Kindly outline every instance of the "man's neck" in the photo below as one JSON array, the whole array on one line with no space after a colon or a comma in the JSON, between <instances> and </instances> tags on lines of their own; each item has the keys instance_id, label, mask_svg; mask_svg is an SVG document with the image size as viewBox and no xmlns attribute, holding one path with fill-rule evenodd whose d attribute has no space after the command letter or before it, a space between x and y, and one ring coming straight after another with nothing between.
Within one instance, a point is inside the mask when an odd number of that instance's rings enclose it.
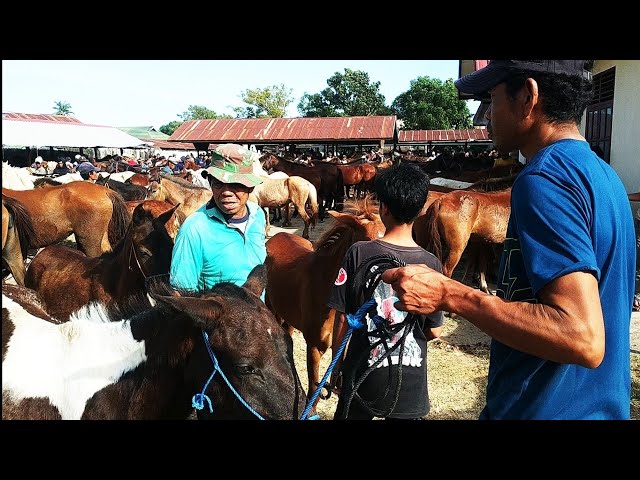
<instances>
[{"instance_id":1,"label":"man's neck","mask_svg":"<svg viewBox=\"0 0 640 480\"><path fill-rule=\"evenodd\" d=\"M381 240L394 245L408 247L418 247L418 246L413 239L412 234L413 222L406 224L403 223L399 224L386 225L385 235L379 239Z\"/></svg>"},{"instance_id":2,"label":"man's neck","mask_svg":"<svg viewBox=\"0 0 640 480\"><path fill-rule=\"evenodd\" d=\"M529 139L526 143L520 150L521 154L528 160L532 159L538 151L560 140L570 139L586 141L575 123L571 123L559 125L552 125L548 123L543 123L536 129L530 132Z\"/></svg>"}]
</instances>

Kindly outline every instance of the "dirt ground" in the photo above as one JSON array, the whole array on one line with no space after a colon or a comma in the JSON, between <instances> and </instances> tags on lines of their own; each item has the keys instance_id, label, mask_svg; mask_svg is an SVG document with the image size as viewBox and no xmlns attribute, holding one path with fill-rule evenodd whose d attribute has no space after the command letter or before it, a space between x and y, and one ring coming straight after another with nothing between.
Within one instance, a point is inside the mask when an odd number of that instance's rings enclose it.
<instances>
[{"instance_id":1,"label":"dirt ground","mask_svg":"<svg viewBox=\"0 0 640 480\"><path fill-rule=\"evenodd\" d=\"M488 371L490 338L465 319L456 315L446 315L442 337L429 343L427 356L428 386L431 403L431 410L425 418L431 420L472 420L477 418L484 405ZM631 419L640 419L640 313L635 313L632 320L632 338L631 361L632 388ZM306 357L306 344L300 332L294 331L295 362L302 384L307 390ZM318 413L322 420L332 419L337 403L337 396L331 395L330 399L318 401ZM302 233L302 222L296 217L292 221L292 228L283 229L272 225L269 235L273 235L280 231L298 234ZM314 241L325 231L331 220L327 219L310 232L310 240ZM320 367L320 379L325 374L331 361L332 353L329 349L323 356ZM455 269L454 278L461 273L460 269Z\"/></svg>"}]
</instances>

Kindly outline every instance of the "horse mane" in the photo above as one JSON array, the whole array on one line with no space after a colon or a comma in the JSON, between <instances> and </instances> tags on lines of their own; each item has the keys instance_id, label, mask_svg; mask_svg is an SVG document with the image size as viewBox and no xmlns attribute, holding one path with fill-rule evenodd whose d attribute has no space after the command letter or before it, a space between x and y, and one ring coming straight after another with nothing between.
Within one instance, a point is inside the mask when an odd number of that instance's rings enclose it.
<instances>
[{"instance_id":1,"label":"horse mane","mask_svg":"<svg viewBox=\"0 0 640 480\"><path fill-rule=\"evenodd\" d=\"M19 200L7 196L3 194L2 197L2 201L6 208L13 216L18 235L23 259L26 259L31 239L35 238L35 231L31 217L26 208Z\"/></svg>"},{"instance_id":2,"label":"horse mane","mask_svg":"<svg viewBox=\"0 0 640 480\"><path fill-rule=\"evenodd\" d=\"M160 174L160 178L163 178L183 187L192 190L202 191L203 190L209 190L205 188L198 186L179 177L167 174Z\"/></svg>"},{"instance_id":3,"label":"horse mane","mask_svg":"<svg viewBox=\"0 0 640 480\"><path fill-rule=\"evenodd\" d=\"M334 219L331 225L319 239L313 243L315 252L322 252L331 255L345 243L352 242L354 234L354 230L352 226ZM342 213L351 215L357 218L365 218L373 221L378 208L377 203L372 200L372 196L370 194L361 199L350 199L345 202Z\"/></svg>"},{"instance_id":4,"label":"horse mane","mask_svg":"<svg viewBox=\"0 0 640 480\"><path fill-rule=\"evenodd\" d=\"M486 178L488 179L481 180L474 183L465 190L472 191L495 192L504 191L512 187L515 180L519 173L515 173L504 177Z\"/></svg>"},{"instance_id":5,"label":"horse mane","mask_svg":"<svg viewBox=\"0 0 640 480\"><path fill-rule=\"evenodd\" d=\"M39 188L42 184L46 184L56 186L62 185L62 183L51 178L47 177L39 177L41 178L36 178L33 183L34 184L34 188Z\"/></svg>"}]
</instances>

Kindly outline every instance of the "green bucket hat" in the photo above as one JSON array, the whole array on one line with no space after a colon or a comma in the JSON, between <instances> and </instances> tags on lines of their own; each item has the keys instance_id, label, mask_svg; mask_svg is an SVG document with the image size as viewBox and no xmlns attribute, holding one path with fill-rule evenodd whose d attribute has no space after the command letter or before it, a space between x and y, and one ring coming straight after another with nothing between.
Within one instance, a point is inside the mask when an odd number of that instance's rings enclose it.
<instances>
[{"instance_id":1,"label":"green bucket hat","mask_svg":"<svg viewBox=\"0 0 640 480\"><path fill-rule=\"evenodd\" d=\"M253 187L262 183L263 179L253 173L253 153L240 145L234 144L221 144L212 153L211 167L206 168L206 171L218 180L224 183L238 183L248 187Z\"/></svg>"}]
</instances>

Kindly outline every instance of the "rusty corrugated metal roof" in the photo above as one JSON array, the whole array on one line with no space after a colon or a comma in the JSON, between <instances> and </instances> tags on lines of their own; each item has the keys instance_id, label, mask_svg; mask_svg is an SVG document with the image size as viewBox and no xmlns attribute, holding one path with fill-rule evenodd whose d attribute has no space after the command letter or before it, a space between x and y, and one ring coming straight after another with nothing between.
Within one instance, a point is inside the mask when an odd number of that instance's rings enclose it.
<instances>
[{"instance_id":1,"label":"rusty corrugated metal roof","mask_svg":"<svg viewBox=\"0 0 640 480\"><path fill-rule=\"evenodd\" d=\"M28 121L45 122L68 123L82 124L83 123L74 117L65 115L43 114L33 114L9 112L3 112L2 115L3 120L13 120Z\"/></svg>"},{"instance_id":2,"label":"rusty corrugated metal roof","mask_svg":"<svg viewBox=\"0 0 640 480\"><path fill-rule=\"evenodd\" d=\"M396 116L359 116L355 117L282 118L228 119L191 120L184 123L170 136L169 141L224 143L230 142L249 143L295 141L360 141L385 139L392 140L396 126Z\"/></svg>"},{"instance_id":3,"label":"rusty corrugated metal roof","mask_svg":"<svg viewBox=\"0 0 640 480\"><path fill-rule=\"evenodd\" d=\"M398 134L398 140L399 144L406 143L449 142L480 141L490 141L486 127L480 129L446 130L401 130Z\"/></svg>"},{"instance_id":4,"label":"rusty corrugated metal roof","mask_svg":"<svg viewBox=\"0 0 640 480\"><path fill-rule=\"evenodd\" d=\"M145 141L152 144L155 148L159 149L176 150L195 150L195 146L191 143L181 142L170 142L166 140L153 139L145 140Z\"/></svg>"}]
</instances>

